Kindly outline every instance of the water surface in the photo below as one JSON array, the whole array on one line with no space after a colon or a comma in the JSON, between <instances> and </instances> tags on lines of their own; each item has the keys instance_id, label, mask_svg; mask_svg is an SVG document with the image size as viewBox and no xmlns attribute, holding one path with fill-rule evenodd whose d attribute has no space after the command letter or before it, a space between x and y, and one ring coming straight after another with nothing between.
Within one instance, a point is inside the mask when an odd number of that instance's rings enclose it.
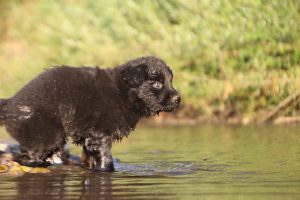
<instances>
[{"instance_id":1,"label":"water surface","mask_svg":"<svg viewBox=\"0 0 300 200\"><path fill-rule=\"evenodd\" d=\"M79 167L53 167L51 174L27 174L19 176L5 175L0 175L0 199L40 199L44 200L53 199L273 199L300 199L300 126L291 125L287 126L232 126L205 125L196 127L185 127L151 128L140 127L126 139L119 143L114 143L113 152L117 173L92 173ZM73 153L79 153L79 149L72 146ZM2 137L6 137L2 130Z\"/></svg>"}]
</instances>

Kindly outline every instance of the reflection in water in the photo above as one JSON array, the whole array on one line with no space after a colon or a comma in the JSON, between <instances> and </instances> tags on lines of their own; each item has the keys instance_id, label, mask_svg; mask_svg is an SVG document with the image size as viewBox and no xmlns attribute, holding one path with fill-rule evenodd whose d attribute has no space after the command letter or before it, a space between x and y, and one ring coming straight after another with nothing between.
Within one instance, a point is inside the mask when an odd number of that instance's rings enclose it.
<instances>
[{"instance_id":1,"label":"reflection in water","mask_svg":"<svg viewBox=\"0 0 300 200\"><path fill-rule=\"evenodd\" d=\"M205 126L190 128L179 127L173 128L162 128L140 129L120 144L114 144L114 155L121 160L116 162L117 173L95 173L76 167L63 166L52 169L52 174L25 174L21 176L0 175L0 199L44 200L53 199L224 199L300 199L300 137L299 126L249 126L245 127L233 126ZM73 147L72 151L79 154L79 149Z\"/></svg>"},{"instance_id":2,"label":"reflection in water","mask_svg":"<svg viewBox=\"0 0 300 200\"><path fill-rule=\"evenodd\" d=\"M46 199L63 199L66 195L65 196L66 189L64 186L65 179L68 175L58 174L25 174L21 176L16 178L15 180L17 184L16 186L17 194L16 199L29 199L36 200L41 199L41 195L44 195Z\"/></svg>"},{"instance_id":3,"label":"reflection in water","mask_svg":"<svg viewBox=\"0 0 300 200\"><path fill-rule=\"evenodd\" d=\"M111 199L112 197L112 176L109 172L105 174L99 174L87 176L83 176L81 184L82 185L81 198L79 199Z\"/></svg>"},{"instance_id":4,"label":"reflection in water","mask_svg":"<svg viewBox=\"0 0 300 200\"><path fill-rule=\"evenodd\" d=\"M41 197L46 200L59 199L112 199L112 174L100 174L92 175L91 173L87 173L83 175L78 175L67 173L59 173L57 174L26 174L15 179L17 184L16 188L17 192L17 195L15 199L22 199L41 200Z\"/></svg>"},{"instance_id":5,"label":"reflection in water","mask_svg":"<svg viewBox=\"0 0 300 200\"><path fill-rule=\"evenodd\" d=\"M118 199L122 198L129 199L160 199L160 197L172 197L173 195L162 192L158 193L154 193L150 190L147 191L139 190L139 187L146 187L155 185L155 183L139 183L138 179L147 179L147 176L134 176L118 175L110 173L91 173L87 171L76 171L78 172L66 173L42 174L25 174L14 179L16 183L16 195L14 196L3 195L1 199L7 199L11 198L19 200L40 200L69 199L81 199L85 200L104 199ZM151 179L157 177L151 175ZM124 181L117 181L121 178ZM132 181L127 181L132 179Z\"/></svg>"}]
</instances>

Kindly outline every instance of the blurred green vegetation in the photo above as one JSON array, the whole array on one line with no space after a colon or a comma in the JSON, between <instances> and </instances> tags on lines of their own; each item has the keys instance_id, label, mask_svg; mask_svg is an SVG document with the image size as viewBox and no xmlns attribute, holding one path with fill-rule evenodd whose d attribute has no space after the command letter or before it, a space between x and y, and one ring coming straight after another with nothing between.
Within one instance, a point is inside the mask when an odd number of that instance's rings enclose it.
<instances>
[{"instance_id":1,"label":"blurred green vegetation","mask_svg":"<svg viewBox=\"0 0 300 200\"><path fill-rule=\"evenodd\" d=\"M205 116L209 118L224 118L240 116L253 119L271 110L282 100L300 88L300 0L254 0L250 1L238 0L222 0L218 1L204 0L170 0L166 1L158 0L128 0L124 1L112 0L66 0L62 1L32 0L0 0L0 97L4 98L12 95L23 85L45 68L50 66L63 64L80 66L87 65L113 66L142 55L156 55L167 61L173 69L175 74L174 83L183 96L183 106L178 114L183 117Z\"/></svg>"}]
</instances>

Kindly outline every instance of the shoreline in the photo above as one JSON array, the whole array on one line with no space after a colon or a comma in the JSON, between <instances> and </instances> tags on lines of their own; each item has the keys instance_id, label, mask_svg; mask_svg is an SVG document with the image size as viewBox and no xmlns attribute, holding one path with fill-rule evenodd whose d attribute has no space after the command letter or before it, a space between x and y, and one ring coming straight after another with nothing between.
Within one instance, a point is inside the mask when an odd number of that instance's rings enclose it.
<instances>
[{"instance_id":1,"label":"shoreline","mask_svg":"<svg viewBox=\"0 0 300 200\"><path fill-rule=\"evenodd\" d=\"M273 125L296 124L300 123L300 116L280 116L276 118L275 118L271 121L262 121L261 119L246 117L232 117L227 119L215 117L208 117L199 115L199 116L191 118L187 117L179 117L175 115L171 114L167 114L163 113L158 116L151 117L146 119L143 119L140 124L148 126L154 125L152 126L174 126L178 125L183 126L194 126L204 124L210 124L233 125L263 125L268 124Z\"/></svg>"}]
</instances>

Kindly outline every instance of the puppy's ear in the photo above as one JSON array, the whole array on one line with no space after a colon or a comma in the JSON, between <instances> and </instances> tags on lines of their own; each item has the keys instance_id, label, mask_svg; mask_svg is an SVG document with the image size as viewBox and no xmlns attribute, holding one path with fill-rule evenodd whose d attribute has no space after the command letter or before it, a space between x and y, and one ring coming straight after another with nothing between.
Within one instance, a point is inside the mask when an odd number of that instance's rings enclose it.
<instances>
[{"instance_id":1,"label":"puppy's ear","mask_svg":"<svg viewBox=\"0 0 300 200\"><path fill-rule=\"evenodd\" d=\"M130 87L134 88L140 86L145 80L147 76L147 65L143 64L136 66L131 66L126 68L123 72L123 79Z\"/></svg>"}]
</instances>

